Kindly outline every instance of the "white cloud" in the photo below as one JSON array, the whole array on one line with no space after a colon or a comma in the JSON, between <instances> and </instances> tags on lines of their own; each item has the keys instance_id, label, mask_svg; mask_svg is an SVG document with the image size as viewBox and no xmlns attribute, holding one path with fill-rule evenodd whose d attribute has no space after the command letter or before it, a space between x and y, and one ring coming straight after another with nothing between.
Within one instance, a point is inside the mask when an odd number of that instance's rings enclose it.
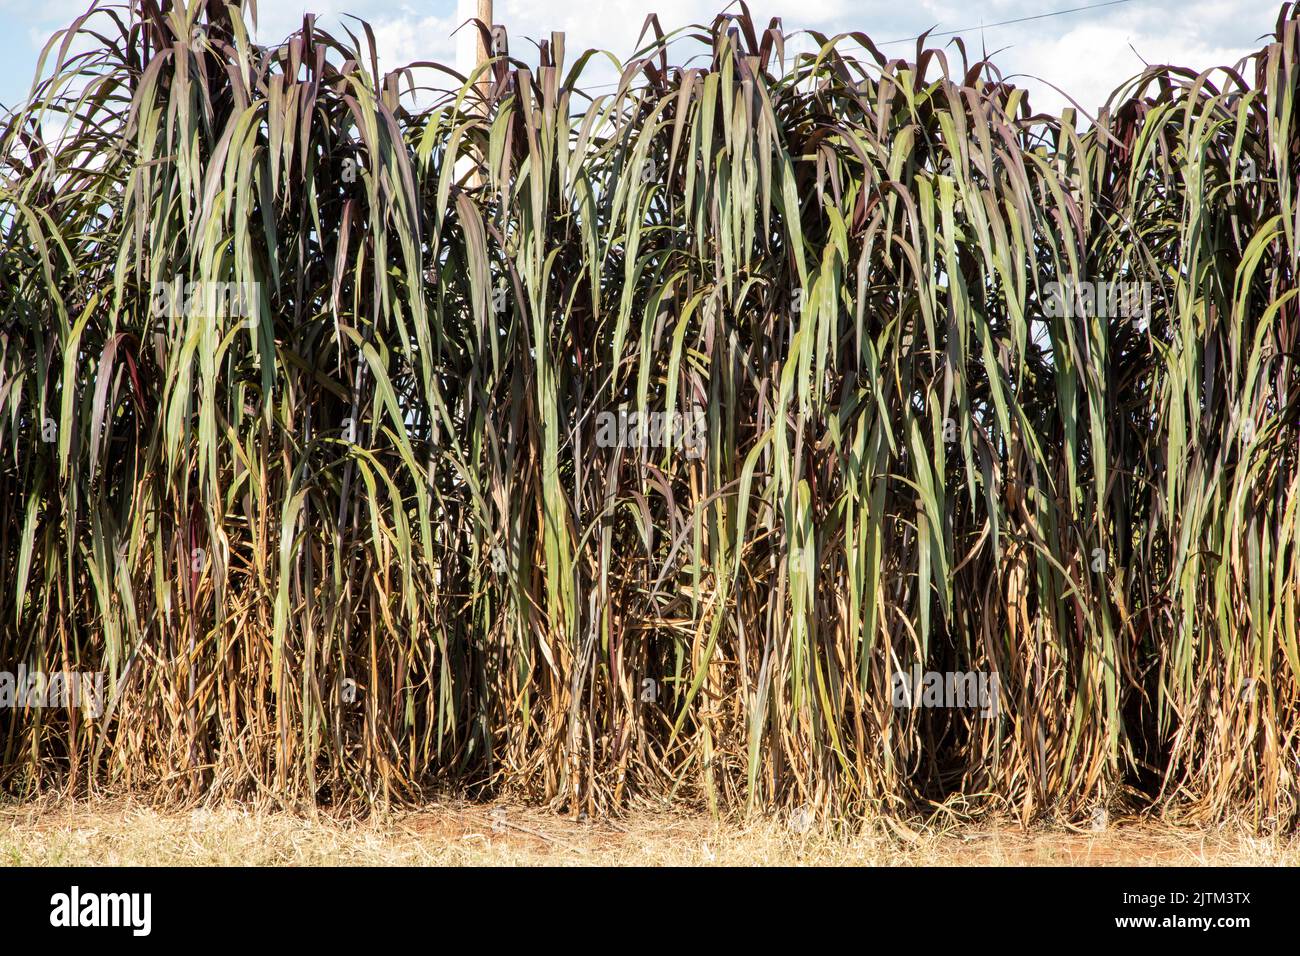
<instances>
[{"instance_id":1,"label":"white cloud","mask_svg":"<svg viewBox=\"0 0 1300 956\"><path fill-rule=\"evenodd\" d=\"M1259 46L1258 38L1272 30L1281 0L1141 0L1007 26L986 26L1004 20L1077 5L1088 0L987 0L976 9L966 0L755 0L749 5L760 30L778 14L787 33L808 28L829 34L861 30L880 43L907 37L934 26L939 33L964 27L968 51L976 56L986 47L1004 74L1034 74L1065 89L1091 113L1117 85L1143 68L1131 46L1150 62L1173 62L1199 69L1234 62ZM571 66L587 47L609 50L624 61L634 50L648 11L656 11L665 30L710 21L728 0L608 0L558 5L549 0L496 0L497 19L509 25L512 55L529 63L537 61L533 40L548 38L553 29L566 33L566 64ZM265 0L259 4L258 40L274 43L299 27L305 10L316 12L323 27L338 33L341 21L357 31L357 22L341 18L349 12L372 22L384 70L411 60L455 61L455 41L449 34L461 23L453 0ZM0 43L0 102L26 91L38 50L49 34L86 9L90 0L50 0L38 5L25 0L0 0L0 18L15 28ZM1022 76L1016 80L1030 89L1035 108L1057 110L1066 100L1042 81ZM586 83L607 83L617 75L604 57L593 59L583 75ZM887 53L910 57L910 45L887 46ZM31 50L25 57L13 54L26 44ZM794 40L788 47L806 48L806 41Z\"/></svg>"}]
</instances>

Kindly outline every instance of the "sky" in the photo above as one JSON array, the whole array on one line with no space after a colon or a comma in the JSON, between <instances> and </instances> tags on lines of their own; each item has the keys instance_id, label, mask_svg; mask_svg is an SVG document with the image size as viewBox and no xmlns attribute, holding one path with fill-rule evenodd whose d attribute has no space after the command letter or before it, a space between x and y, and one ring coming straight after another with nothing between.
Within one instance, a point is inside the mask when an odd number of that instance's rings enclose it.
<instances>
[{"instance_id":1,"label":"sky","mask_svg":"<svg viewBox=\"0 0 1300 956\"><path fill-rule=\"evenodd\" d=\"M810 28L827 34L862 30L878 43L912 37L927 29L961 30L971 52L987 48L1004 73L1030 89L1031 102L1037 110L1058 111L1071 96L1090 116L1118 85L1150 63L1175 63L1199 70L1233 63L1258 48L1276 20L1281 0L1131 0L1015 24L990 27L997 22L1095 4L1100 0L988 0L978 5L958 0L755 0L749 7L763 28L772 16L781 16L786 34ZM709 21L728 0L495 0L495 19L509 28L511 55L535 63L536 52L527 39L547 38L552 30L565 31L568 64L588 47L610 50L622 60L632 53L647 13L657 12L665 29ZM456 0L259 0L257 37L260 42L278 42L300 25L303 12L316 12L323 28L335 30L349 13L373 25L384 70L416 59L455 63L457 41L451 34L463 20ZM90 6L90 0L0 0L0 104L13 105L29 90L41 49L50 36ZM611 65L596 61L585 75L587 83L606 82L616 76ZM886 54L910 55L914 42L881 47ZM811 46L795 38L787 50Z\"/></svg>"}]
</instances>

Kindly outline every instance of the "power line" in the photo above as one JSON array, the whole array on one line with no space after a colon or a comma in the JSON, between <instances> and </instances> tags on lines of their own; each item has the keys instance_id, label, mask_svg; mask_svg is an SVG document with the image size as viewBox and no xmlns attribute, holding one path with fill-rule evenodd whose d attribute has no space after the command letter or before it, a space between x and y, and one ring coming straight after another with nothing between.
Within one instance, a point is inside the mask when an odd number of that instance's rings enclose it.
<instances>
[{"instance_id":1,"label":"power line","mask_svg":"<svg viewBox=\"0 0 1300 956\"><path fill-rule=\"evenodd\" d=\"M1134 0L1107 0L1104 2L1081 6L1029 16L1010 19L993 23L981 24L938 33L929 33L927 37L945 37L984 29L1033 21L1074 13L1130 3ZM888 41L878 44L878 46L912 42L916 41L921 35Z\"/></svg>"},{"instance_id":2,"label":"power line","mask_svg":"<svg viewBox=\"0 0 1300 956\"><path fill-rule=\"evenodd\" d=\"M935 32L904 38L879 42L877 46L893 45L914 42L924 36L928 38L953 36L974 31L1033 21L1131 3L1134 0L1105 0L1102 2L1033 15L1009 19L992 23L975 25L949 31ZM581 87L581 91L618 88L622 83L616 82ZM850 40L847 44L865 50L862 45ZM791 33L787 39L797 35ZM674 37L670 42L680 38Z\"/></svg>"}]
</instances>

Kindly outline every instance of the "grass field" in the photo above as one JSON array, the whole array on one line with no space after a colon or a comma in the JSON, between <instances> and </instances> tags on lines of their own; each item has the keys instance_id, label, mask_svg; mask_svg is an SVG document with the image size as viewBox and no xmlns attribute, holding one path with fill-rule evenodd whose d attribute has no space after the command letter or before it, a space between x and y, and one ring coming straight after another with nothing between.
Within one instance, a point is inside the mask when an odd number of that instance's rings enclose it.
<instances>
[{"instance_id":1,"label":"grass field","mask_svg":"<svg viewBox=\"0 0 1300 956\"><path fill-rule=\"evenodd\" d=\"M214 865L435 866L458 865L700 865L987 866L1063 865L1300 866L1300 843L1295 837L1257 836L1236 828L1179 828L1141 821L1124 822L1096 833L1051 829L1027 830L991 822L980 827L918 832L881 822L847 833L798 832L785 817L744 825L719 823L705 815L647 812L621 819L573 820L516 805L481 806L450 802L419 811L351 821L323 815L311 820L291 813L258 811L232 806L166 813L121 800L74 804L35 804L0 809L0 865Z\"/></svg>"},{"instance_id":2,"label":"grass field","mask_svg":"<svg viewBox=\"0 0 1300 956\"><path fill-rule=\"evenodd\" d=\"M67 825L11 831L16 858L306 857L596 859L739 860L972 860L1005 845L1036 860L1033 836L789 844L782 825L721 832L696 817L653 818L595 837L542 817L548 837L485 832L469 811L383 816L449 792L611 818L667 799L729 819L912 819L941 805L966 820L1013 812L1018 826L1089 825L1094 808L1208 825L1243 820L1293 833L1300 825L1300 133L1300 8L1282 4L1256 54L1205 73L1159 64L1117 84L1107 103L1045 116L1000 68L955 39L886 56L863 34L811 37L816 51L786 50L787 28L732 11L691 27L651 19L616 88L593 82L590 53L515 35L472 77L426 63L382 74L373 30L324 32L310 15L283 43L257 42L252 2L100 3L50 41L30 95L0 123L0 795L147 793L156 807L244 800L341 807L390 822L354 830L272 816L163 817L117 808L54 812ZM1240 838L1154 835L1045 837L1044 852L1139 857L1152 840L1172 854L1252 855Z\"/></svg>"}]
</instances>

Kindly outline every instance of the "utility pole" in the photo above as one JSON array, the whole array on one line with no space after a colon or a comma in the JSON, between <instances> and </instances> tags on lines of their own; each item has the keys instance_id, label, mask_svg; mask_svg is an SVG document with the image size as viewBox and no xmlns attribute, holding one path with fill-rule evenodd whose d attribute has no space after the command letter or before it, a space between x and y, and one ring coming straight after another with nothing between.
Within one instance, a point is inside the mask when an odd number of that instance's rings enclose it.
<instances>
[{"instance_id":1,"label":"utility pole","mask_svg":"<svg viewBox=\"0 0 1300 956\"><path fill-rule=\"evenodd\" d=\"M491 55L488 43L478 30L463 27L457 37L457 71L468 77L475 70L487 62ZM475 17L482 21L488 27L489 33L494 25L493 16L493 0L458 0L458 21L462 24ZM490 82L486 75L478 81L480 89L485 97L490 86Z\"/></svg>"},{"instance_id":2,"label":"utility pole","mask_svg":"<svg viewBox=\"0 0 1300 956\"><path fill-rule=\"evenodd\" d=\"M468 77L487 62L491 55L488 39L476 28L462 27L457 37L457 71ZM490 36L494 25L493 0L458 0L458 21L463 24L475 16L486 25ZM476 83L481 99L481 112L487 117L487 100L491 85L490 75L485 71ZM481 168L476 168L470 175L468 182L471 187L482 185L484 178ZM457 165L458 176L466 160L463 156Z\"/></svg>"},{"instance_id":3,"label":"utility pole","mask_svg":"<svg viewBox=\"0 0 1300 956\"><path fill-rule=\"evenodd\" d=\"M477 0L477 16L487 27L490 36L495 25L493 11L493 0ZM481 66L489 60L491 54L487 38L477 34L478 44L476 67ZM489 77L485 74L480 80L480 89L486 101L490 84Z\"/></svg>"}]
</instances>

